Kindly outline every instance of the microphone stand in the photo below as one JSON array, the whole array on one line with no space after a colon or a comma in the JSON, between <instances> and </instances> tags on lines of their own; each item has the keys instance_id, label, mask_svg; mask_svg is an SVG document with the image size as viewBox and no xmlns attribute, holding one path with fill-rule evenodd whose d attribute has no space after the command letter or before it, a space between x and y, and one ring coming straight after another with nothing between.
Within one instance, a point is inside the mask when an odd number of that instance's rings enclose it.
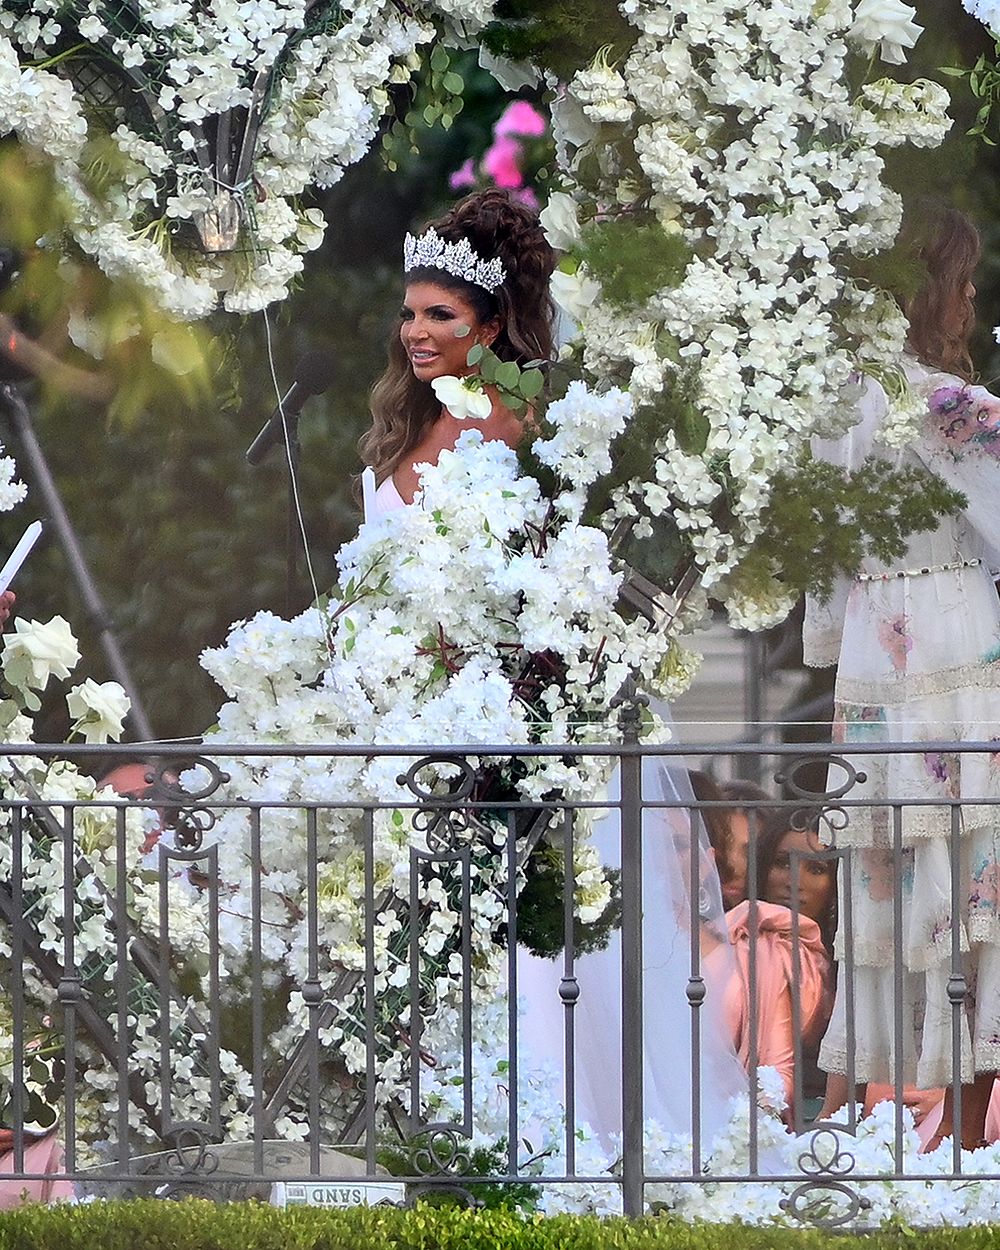
<instances>
[{"instance_id":1,"label":"microphone stand","mask_svg":"<svg viewBox=\"0 0 1000 1250\"><path fill-rule=\"evenodd\" d=\"M114 635L108 613L94 583L36 435L26 402L16 386L9 382L0 384L0 407L17 435L30 465L35 485L44 499L46 514L54 526L75 580L88 617L98 632L99 641L112 675L125 690L131 705L127 718L139 741L155 741L155 736Z\"/></svg>"}]
</instances>

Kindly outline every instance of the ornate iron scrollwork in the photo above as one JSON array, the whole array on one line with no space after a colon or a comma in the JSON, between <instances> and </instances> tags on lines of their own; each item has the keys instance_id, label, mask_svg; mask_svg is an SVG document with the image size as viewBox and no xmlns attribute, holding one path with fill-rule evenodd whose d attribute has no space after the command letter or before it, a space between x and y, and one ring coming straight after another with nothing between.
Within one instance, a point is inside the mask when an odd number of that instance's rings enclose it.
<instances>
[{"instance_id":1,"label":"ornate iron scrollwork","mask_svg":"<svg viewBox=\"0 0 1000 1250\"><path fill-rule=\"evenodd\" d=\"M471 799L478 776L469 761L461 757L442 754L422 757L396 779L398 784L406 786L424 806L414 812L411 819L414 828L425 833L428 851L435 855L451 853L463 843L474 823L467 808L462 806ZM457 770L457 775L448 780L448 789L443 793L433 788L434 782L425 783L420 775L429 771L434 778L439 778L441 766Z\"/></svg>"},{"instance_id":2,"label":"ornate iron scrollwork","mask_svg":"<svg viewBox=\"0 0 1000 1250\"><path fill-rule=\"evenodd\" d=\"M175 842L178 849L193 852L201 849L206 835L216 824L216 814L210 810L199 806L231 778L212 760L199 756L161 761L151 766L146 778L149 788L143 799L143 803L157 808L162 814L165 825L175 830ZM206 773L206 780L195 789L188 789L181 785L179 778L182 773L190 784L199 771Z\"/></svg>"},{"instance_id":3,"label":"ornate iron scrollwork","mask_svg":"<svg viewBox=\"0 0 1000 1250\"><path fill-rule=\"evenodd\" d=\"M202 1126L195 1122L177 1122L165 1136L171 1147L171 1154L164 1164L170 1173L183 1177L205 1176L215 1172L218 1167L218 1157L208 1148L214 1143L206 1135Z\"/></svg>"},{"instance_id":4,"label":"ornate iron scrollwork","mask_svg":"<svg viewBox=\"0 0 1000 1250\"><path fill-rule=\"evenodd\" d=\"M870 1200L856 1193L844 1180L855 1168L854 1154L842 1148L839 1133L847 1130L824 1125L811 1133L808 1147L799 1155L798 1166L808 1178L779 1204L785 1212L802 1223L810 1223L818 1227L833 1228L855 1221L859 1213L870 1208Z\"/></svg>"},{"instance_id":5,"label":"ornate iron scrollwork","mask_svg":"<svg viewBox=\"0 0 1000 1250\"><path fill-rule=\"evenodd\" d=\"M467 1137L458 1125L437 1123L426 1125L410 1139L411 1160L415 1175L426 1178L424 1182L412 1185L407 1196L407 1205L414 1205L420 1198L432 1193L437 1194L445 1193L459 1197L470 1207L482 1205L465 1186L456 1179L467 1175L470 1164Z\"/></svg>"}]
</instances>

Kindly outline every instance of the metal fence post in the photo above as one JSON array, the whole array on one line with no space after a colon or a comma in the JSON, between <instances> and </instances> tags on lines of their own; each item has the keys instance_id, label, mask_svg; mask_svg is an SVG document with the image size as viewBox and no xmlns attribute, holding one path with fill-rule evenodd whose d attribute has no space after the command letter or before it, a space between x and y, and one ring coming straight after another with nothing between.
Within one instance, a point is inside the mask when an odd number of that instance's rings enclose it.
<instances>
[{"instance_id":1,"label":"metal fence post","mask_svg":"<svg viewBox=\"0 0 1000 1250\"><path fill-rule=\"evenodd\" d=\"M644 1135L642 952L642 760L640 755L631 753L621 756L621 778L622 1002L622 1193L624 1214L633 1217L642 1216L644 1208ZM638 743L639 709L634 695L623 706L621 718L623 744L630 747Z\"/></svg>"}]
</instances>

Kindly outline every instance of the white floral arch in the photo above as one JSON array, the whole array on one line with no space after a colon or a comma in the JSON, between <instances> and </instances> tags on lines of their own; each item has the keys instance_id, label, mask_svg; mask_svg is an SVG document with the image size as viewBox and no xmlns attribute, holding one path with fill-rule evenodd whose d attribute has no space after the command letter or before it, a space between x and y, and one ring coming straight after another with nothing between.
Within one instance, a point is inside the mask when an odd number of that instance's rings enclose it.
<instances>
[{"instance_id":1,"label":"white floral arch","mask_svg":"<svg viewBox=\"0 0 1000 1250\"><path fill-rule=\"evenodd\" d=\"M474 430L424 478L425 503L392 525L372 523L340 555L340 595L288 623L261 613L204 661L230 696L219 717L225 741L384 743L607 740L602 714L629 672L669 695L692 669L677 636L700 614L707 592L725 599L736 622L759 627L783 616L792 598L777 566L746 572L777 472L796 460L813 434L839 429L850 374L867 369L892 389L905 324L893 300L858 277L854 261L891 246L900 224L900 198L883 184L883 146L939 143L950 125L944 87L888 77L921 33L900 0L624 0L632 45L615 63L603 52L556 89L553 117L562 185L542 217L554 245L564 253L555 294L580 326L573 351L591 386L578 381L546 412L547 429L533 450L556 479L548 493L498 444L481 447ZM387 101L386 83L407 78L416 48L436 37L472 41L490 18L489 4L428 4L415 12L390 0L196 4L182 0L77 1L61 8L36 0L0 12L0 127L48 159L73 209L74 238L110 274L139 278L176 317L258 309L281 297L321 227L293 206L305 186L330 184L370 144ZM391 811L406 802L396 761L304 759L236 765L229 783L233 796L336 796L389 805L376 830L376 873L388 883L405 863L413 840ZM610 529L659 540L667 522L695 571L677 611L627 621L615 610L622 574L607 541ZM292 906L306 887L301 832L276 820L254 853L281 888L263 892L271 962L282 974L301 979L307 935ZM346 818L331 825L320 870L327 932L342 935L329 960L356 958L361 937L351 887L361 869L357 832ZM544 758L516 782L517 797L596 798L601 770ZM607 886L580 822L576 903L584 914L602 909ZM246 876L247 832L235 816L220 832L220 873L236 889ZM542 653L561 657L561 670L539 698L523 696L524 662ZM206 904L176 883L190 952L204 942ZM484 916L480 994L491 999L500 978L489 916ZM616 476L611 447L635 429L642 467ZM109 75L140 98L135 111L100 108ZM277 1054L303 1024L305 1004L293 1001L291 1016L269 1041ZM912 415L901 383L889 439L903 439ZM222 936L236 960L248 937L235 921ZM603 528L590 523L589 500L604 481ZM111 181L94 178L110 142L116 155ZM384 943L376 976L387 985L396 973ZM114 1084L96 1056L92 1088ZM427 896L447 930L446 902ZM246 149L221 117L250 134Z\"/></svg>"}]
</instances>

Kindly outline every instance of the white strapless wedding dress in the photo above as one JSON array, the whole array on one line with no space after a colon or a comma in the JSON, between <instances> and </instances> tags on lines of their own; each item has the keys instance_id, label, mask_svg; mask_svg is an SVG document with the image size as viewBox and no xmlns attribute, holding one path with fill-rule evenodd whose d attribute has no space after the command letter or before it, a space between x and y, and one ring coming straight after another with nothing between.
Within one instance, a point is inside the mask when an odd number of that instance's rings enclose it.
<instances>
[{"instance_id":1,"label":"white strapless wedding dress","mask_svg":"<svg viewBox=\"0 0 1000 1250\"><path fill-rule=\"evenodd\" d=\"M697 1077L700 1133L703 1153L730 1118L732 1097L747 1094L748 1080L735 1052L723 1008L724 989L734 971L719 883L702 822L691 816L692 795L683 761L648 759L643 761L643 794L646 801L681 804L673 808L646 808L642 828L643 894L643 995L644 1113L647 1124L675 1134L691 1135L694 1081ZM622 961L620 932L615 932L606 950L580 956L573 969L580 992L574 1009L576 1120L587 1124L610 1151L622 1127ZM563 956L545 960L519 948L516 959L516 990L519 1002L518 1064L524 1071L541 1064L564 1075L566 1009L559 994L564 968ZM621 824L618 810L612 807L594 828L594 840L606 867L613 869L621 865ZM390 476L375 490L375 520L406 505ZM697 842L697 932L692 942L692 824ZM703 977L706 991L701 1006L693 1009L686 994L693 975ZM619 777L616 771L609 787L609 801L617 802ZM669 710L661 704L655 710L669 722Z\"/></svg>"}]
</instances>

